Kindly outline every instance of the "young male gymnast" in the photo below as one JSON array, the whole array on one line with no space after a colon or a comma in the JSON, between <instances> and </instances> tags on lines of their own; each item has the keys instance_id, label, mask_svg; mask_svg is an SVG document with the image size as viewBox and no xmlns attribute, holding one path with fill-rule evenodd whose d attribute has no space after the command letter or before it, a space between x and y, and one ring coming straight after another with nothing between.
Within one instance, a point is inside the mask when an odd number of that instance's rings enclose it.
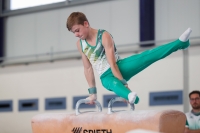
<instances>
[{"instance_id":1,"label":"young male gymnast","mask_svg":"<svg viewBox=\"0 0 200 133\"><path fill-rule=\"evenodd\" d=\"M130 90L127 83L132 77L146 68L153 63L159 60L164 58L174 52L180 49L186 49L190 45L189 41L189 37L192 30L189 28L176 40L167 44L162 45L135 55L133 55L123 59L121 59L117 52L117 50L113 38L110 33L105 30L101 29L95 29L91 27L88 20L85 15L81 12L72 12L68 18L66 25L68 30L72 32L75 36L79 38L76 44L79 51L81 55L84 68L84 74L89 86L88 90L90 95L86 99L90 101L88 104L94 104L94 102L97 98L97 92L93 70L95 68L100 77L101 83L107 90L112 91L117 95L127 100L131 104L136 104L139 102L139 98L136 93Z\"/></svg>"}]
</instances>

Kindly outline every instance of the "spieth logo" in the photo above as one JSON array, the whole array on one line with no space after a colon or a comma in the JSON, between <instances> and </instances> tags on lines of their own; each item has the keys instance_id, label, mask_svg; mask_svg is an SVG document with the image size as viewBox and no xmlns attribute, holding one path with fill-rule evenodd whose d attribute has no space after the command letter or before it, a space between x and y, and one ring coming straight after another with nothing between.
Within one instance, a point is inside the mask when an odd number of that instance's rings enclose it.
<instances>
[{"instance_id":1,"label":"spieth logo","mask_svg":"<svg viewBox=\"0 0 200 133\"><path fill-rule=\"evenodd\" d=\"M73 133L112 133L112 132L111 128L109 132L107 129L98 129L94 130L88 129L84 129L83 132L82 131L82 127L74 127L72 131Z\"/></svg>"},{"instance_id":2,"label":"spieth logo","mask_svg":"<svg viewBox=\"0 0 200 133\"><path fill-rule=\"evenodd\" d=\"M81 133L82 129L82 127L77 127L79 128L75 127L77 128L73 128L72 132L75 133Z\"/></svg>"}]
</instances>

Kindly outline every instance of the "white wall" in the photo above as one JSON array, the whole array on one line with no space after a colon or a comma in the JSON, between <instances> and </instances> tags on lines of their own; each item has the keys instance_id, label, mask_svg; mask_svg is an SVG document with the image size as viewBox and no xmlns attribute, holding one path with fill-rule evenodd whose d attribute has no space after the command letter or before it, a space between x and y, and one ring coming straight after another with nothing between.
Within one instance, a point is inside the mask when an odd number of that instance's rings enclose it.
<instances>
[{"instance_id":1,"label":"white wall","mask_svg":"<svg viewBox=\"0 0 200 133\"><path fill-rule=\"evenodd\" d=\"M13 112L0 113L0 133L13 133L31 133L31 125L30 121L31 117L39 113L50 112L75 112L72 109L72 97L75 96L87 95L87 90L88 86L84 77L82 64L80 60L67 60L65 61L59 61L52 63L44 63L16 66L12 66L0 68L0 100L13 100ZM35 13L10 17L7 20L7 28L6 51L8 56L13 56L33 54L46 52L50 52L51 46L56 51L71 50L75 49L76 38L65 28L65 23L69 14L74 11L82 11L87 14L91 26L108 30L114 36L116 44L120 45L139 42L139 1L133 0L119 0L73 7L62 9ZM149 106L149 92L175 90L183 90L183 66L182 51L179 51L152 65L134 77L128 82L131 89L137 92L141 99L140 104L136 105L136 110L155 109L174 109L183 111L183 105L169 106ZM164 1L156 0L156 40L163 40L176 38L189 26L193 29L192 36L200 36L200 20L199 16L200 4L199 0L188 1L186 0L172 0ZM189 75L190 79L189 84L190 90L199 89L200 84L199 80L200 70L199 72L200 60L200 47L192 47L189 50L190 56ZM47 111L44 110L44 99L51 97L67 97L67 110ZM32 98L39 98L39 111L18 112L18 99L30 99ZM98 100L102 103L102 95L112 93L103 88L97 75L96 79L98 91ZM121 57L129 56L131 54L125 54Z\"/></svg>"},{"instance_id":2,"label":"white wall","mask_svg":"<svg viewBox=\"0 0 200 133\"><path fill-rule=\"evenodd\" d=\"M155 30L156 31L155 38L157 40L161 40L174 39L188 27L190 27L193 29L192 36L193 37L200 36L200 7L200 1L198 0L194 0L190 1L186 0L177 0L175 1L171 0L159 1L161 0L156 0L155 5Z\"/></svg>"}]
</instances>

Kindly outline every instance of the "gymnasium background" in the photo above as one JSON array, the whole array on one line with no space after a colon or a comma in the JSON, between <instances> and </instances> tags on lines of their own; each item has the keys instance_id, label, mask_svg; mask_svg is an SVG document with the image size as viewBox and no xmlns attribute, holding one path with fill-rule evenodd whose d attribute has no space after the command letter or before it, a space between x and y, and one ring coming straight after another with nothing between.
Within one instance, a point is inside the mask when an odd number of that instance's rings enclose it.
<instances>
[{"instance_id":1,"label":"gymnasium background","mask_svg":"<svg viewBox=\"0 0 200 133\"><path fill-rule=\"evenodd\" d=\"M141 7L141 0L83 0L61 1L57 3L24 9L19 9L7 11L9 3L1 0L1 31L0 96L0 133L31 133L31 119L34 115L42 113L54 113L75 112L74 107L77 99L88 96L88 86L84 76L80 55L76 49L76 39L72 33L67 30L66 25L67 18L73 11L80 11L86 14L91 26L98 29L105 29L112 34L119 52L122 58L132 55L161 44L169 42L178 38L188 27L192 27L191 42L191 47L184 51L180 50L166 58L155 63L134 77L128 82L129 86L132 90L137 92L140 98L140 103L136 106L136 110L156 110L173 109L185 112L191 110L189 103L188 94L191 90L200 90L200 70L200 4L200 0L152 0L149 6L154 7L150 9L153 14L153 21L150 17L145 24L149 24L148 21L154 22L150 24L151 32L142 34L141 31L145 30L141 22L141 8L145 11L145 6ZM98 101L102 104L104 112L107 110L106 103L110 97L114 97L113 93L108 91L102 87L98 76L95 71L96 82L98 93ZM128 110L129 106L120 103L115 109L123 109ZM145 34L154 35L148 39L140 38ZM156 44L153 46L144 46L143 41L151 41L146 44ZM84 108L81 110L95 110L95 108Z\"/></svg>"}]
</instances>

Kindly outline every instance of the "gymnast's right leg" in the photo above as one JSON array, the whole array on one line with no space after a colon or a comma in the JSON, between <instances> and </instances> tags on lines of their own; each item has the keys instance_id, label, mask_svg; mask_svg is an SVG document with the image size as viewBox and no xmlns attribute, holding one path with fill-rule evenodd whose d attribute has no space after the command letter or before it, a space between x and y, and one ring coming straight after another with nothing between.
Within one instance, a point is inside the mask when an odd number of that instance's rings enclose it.
<instances>
[{"instance_id":1,"label":"gymnast's right leg","mask_svg":"<svg viewBox=\"0 0 200 133\"><path fill-rule=\"evenodd\" d=\"M128 88L123 85L125 84L122 84L122 82L112 74L111 70L110 69L110 73L106 76L102 78L101 77L102 84L107 90L112 91L117 95L123 98L128 101L129 101L130 104L134 104L133 103L137 104L139 102L139 98L135 92L133 92Z\"/></svg>"}]
</instances>

